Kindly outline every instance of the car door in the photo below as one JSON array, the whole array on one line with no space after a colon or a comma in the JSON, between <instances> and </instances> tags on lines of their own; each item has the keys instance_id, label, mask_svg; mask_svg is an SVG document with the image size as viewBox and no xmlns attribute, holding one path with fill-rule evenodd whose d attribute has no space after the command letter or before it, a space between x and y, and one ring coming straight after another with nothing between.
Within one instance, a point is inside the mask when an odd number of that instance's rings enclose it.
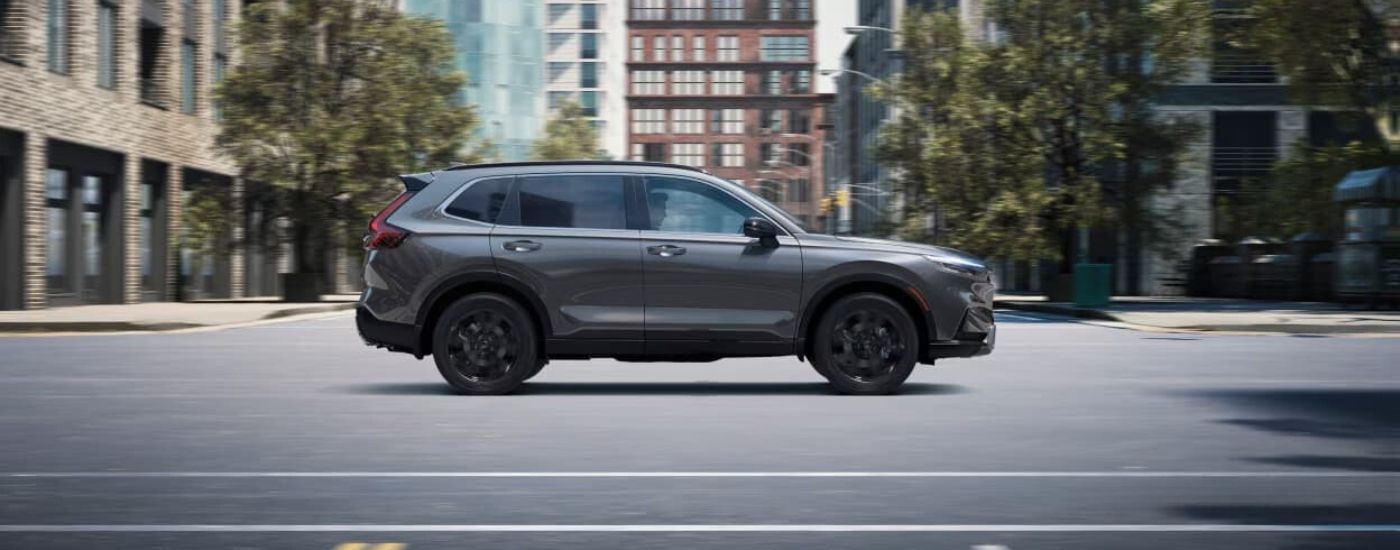
<instances>
[{"instance_id":1,"label":"car door","mask_svg":"<svg viewBox=\"0 0 1400 550\"><path fill-rule=\"evenodd\" d=\"M550 353L589 353L600 349L611 354L641 353L644 334L643 288L639 230L628 228L626 212L627 176L584 172L517 176L510 211L492 232L491 247L499 274L523 283L538 295L548 312L550 325L549 348Z\"/></svg>"},{"instance_id":2,"label":"car door","mask_svg":"<svg viewBox=\"0 0 1400 550\"><path fill-rule=\"evenodd\" d=\"M642 238L646 309L647 354L690 353L728 355L777 352L786 353L795 335L802 280L801 251L795 238L781 233L774 248L742 234L744 219L764 216L736 196L712 183L684 177L648 176L643 179L641 204L647 213Z\"/></svg>"}]
</instances>

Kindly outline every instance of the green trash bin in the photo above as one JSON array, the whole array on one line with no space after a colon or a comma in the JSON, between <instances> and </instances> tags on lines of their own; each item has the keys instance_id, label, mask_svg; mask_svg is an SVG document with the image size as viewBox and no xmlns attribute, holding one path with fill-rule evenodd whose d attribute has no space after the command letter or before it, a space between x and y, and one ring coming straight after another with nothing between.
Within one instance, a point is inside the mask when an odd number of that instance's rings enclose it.
<instances>
[{"instance_id":1,"label":"green trash bin","mask_svg":"<svg viewBox=\"0 0 1400 550\"><path fill-rule=\"evenodd\" d=\"M1110 272L1111 264L1104 264L1079 263L1074 265L1074 302L1076 307L1085 308L1105 307L1109 304L1111 291Z\"/></svg>"}]
</instances>

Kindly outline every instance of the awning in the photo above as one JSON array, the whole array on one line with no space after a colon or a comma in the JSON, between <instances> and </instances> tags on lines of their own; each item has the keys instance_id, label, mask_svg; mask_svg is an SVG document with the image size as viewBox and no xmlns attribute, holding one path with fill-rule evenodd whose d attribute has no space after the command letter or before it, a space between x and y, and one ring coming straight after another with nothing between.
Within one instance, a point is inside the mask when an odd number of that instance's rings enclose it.
<instances>
[{"instance_id":1,"label":"awning","mask_svg":"<svg viewBox=\"0 0 1400 550\"><path fill-rule=\"evenodd\" d=\"M1400 167L1392 166L1374 169L1354 171L1348 174L1336 187L1334 194L1334 202L1379 201L1400 201Z\"/></svg>"}]
</instances>

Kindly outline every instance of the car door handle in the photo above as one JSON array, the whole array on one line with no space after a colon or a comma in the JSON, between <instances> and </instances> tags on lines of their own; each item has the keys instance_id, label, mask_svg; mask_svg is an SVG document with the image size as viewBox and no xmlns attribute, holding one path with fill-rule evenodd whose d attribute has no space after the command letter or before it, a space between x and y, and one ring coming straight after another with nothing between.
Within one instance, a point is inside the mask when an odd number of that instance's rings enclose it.
<instances>
[{"instance_id":1,"label":"car door handle","mask_svg":"<svg viewBox=\"0 0 1400 550\"><path fill-rule=\"evenodd\" d=\"M539 250L542 246L542 244L537 242L526 240L518 240L504 243L503 248L508 251L519 252L529 252Z\"/></svg>"},{"instance_id":2,"label":"car door handle","mask_svg":"<svg viewBox=\"0 0 1400 550\"><path fill-rule=\"evenodd\" d=\"M670 257L684 255L686 251L686 248L673 245L667 244L663 245L651 246L647 248L648 254L657 255L663 257Z\"/></svg>"}]
</instances>

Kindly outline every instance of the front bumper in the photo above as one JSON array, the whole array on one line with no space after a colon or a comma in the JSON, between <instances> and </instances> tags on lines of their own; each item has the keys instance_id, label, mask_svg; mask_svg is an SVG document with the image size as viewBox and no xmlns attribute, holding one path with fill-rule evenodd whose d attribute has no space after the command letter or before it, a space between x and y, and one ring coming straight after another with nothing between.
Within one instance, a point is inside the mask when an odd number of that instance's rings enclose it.
<instances>
[{"instance_id":1,"label":"front bumper","mask_svg":"<svg viewBox=\"0 0 1400 550\"><path fill-rule=\"evenodd\" d=\"M964 315L954 340L932 342L924 353L924 362L931 362L935 359L946 358L966 358L988 355L994 350L996 341L996 326L991 308L974 307L969 309Z\"/></svg>"}]
</instances>

